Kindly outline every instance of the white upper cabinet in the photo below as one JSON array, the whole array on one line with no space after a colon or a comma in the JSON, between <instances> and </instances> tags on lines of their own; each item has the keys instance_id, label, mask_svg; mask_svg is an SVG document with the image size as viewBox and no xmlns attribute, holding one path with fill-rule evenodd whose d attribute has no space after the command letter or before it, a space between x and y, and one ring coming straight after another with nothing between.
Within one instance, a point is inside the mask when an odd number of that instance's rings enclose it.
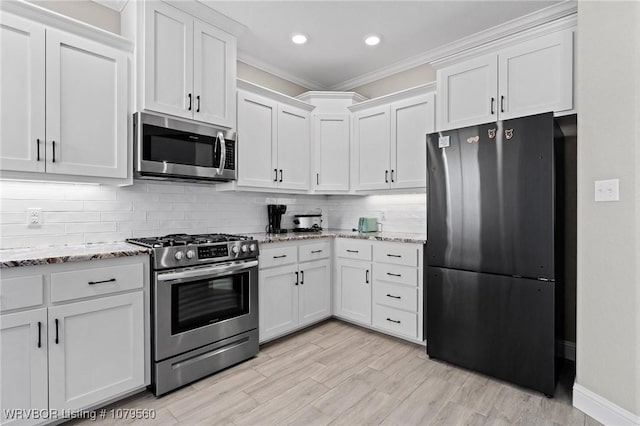
<instances>
[{"instance_id":1,"label":"white upper cabinet","mask_svg":"<svg viewBox=\"0 0 640 426\"><path fill-rule=\"evenodd\" d=\"M442 68L437 71L438 87L438 130L446 130L550 111L557 112L573 109L573 30L564 30L539 37L504 48L493 53Z\"/></svg>"},{"instance_id":2,"label":"white upper cabinet","mask_svg":"<svg viewBox=\"0 0 640 426\"><path fill-rule=\"evenodd\" d=\"M430 86L408 90L403 99L401 95L393 95L396 100L356 111L353 116L353 149L352 174L356 191L387 190L391 189L424 188L426 184L426 135L435 130L435 96L433 92L424 93Z\"/></svg>"},{"instance_id":3,"label":"white upper cabinet","mask_svg":"<svg viewBox=\"0 0 640 426\"><path fill-rule=\"evenodd\" d=\"M127 101L128 97L127 70L127 55L119 50L57 30L47 30L46 81L46 97L47 173L120 178L127 178Z\"/></svg>"},{"instance_id":4,"label":"white upper cabinet","mask_svg":"<svg viewBox=\"0 0 640 426\"><path fill-rule=\"evenodd\" d=\"M309 190L309 150L310 140L309 111L286 105L280 104L278 108L278 145L277 152L279 176L278 183L280 188L284 189L305 190Z\"/></svg>"},{"instance_id":5,"label":"white upper cabinet","mask_svg":"<svg viewBox=\"0 0 640 426\"><path fill-rule=\"evenodd\" d=\"M160 1L145 3L145 43L144 108L187 118L193 118L193 63L194 19L189 15Z\"/></svg>"},{"instance_id":6,"label":"white upper cabinet","mask_svg":"<svg viewBox=\"0 0 640 426\"><path fill-rule=\"evenodd\" d=\"M499 52L499 83L500 105L499 111L500 119L509 119L549 111L560 111L573 109L573 35L571 31L564 31L537 38Z\"/></svg>"},{"instance_id":7,"label":"white upper cabinet","mask_svg":"<svg viewBox=\"0 0 640 426\"><path fill-rule=\"evenodd\" d=\"M349 191L349 167L350 155L349 151L350 131L350 114L319 114L313 116L314 166L312 177L316 191Z\"/></svg>"},{"instance_id":8,"label":"white upper cabinet","mask_svg":"<svg viewBox=\"0 0 640 426\"><path fill-rule=\"evenodd\" d=\"M239 170L237 182L239 186L270 188L275 188L277 184L277 141L276 137L278 106L275 101L240 90L238 90L238 122L237 133Z\"/></svg>"},{"instance_id":9,"label":"white upper cabinet","mask_svg":"<svg viewBox=\"0 0 640 426\"><path fill-rule=\"evenodd\" d=\"M236 49L236 40L234 36L200 20L172 6L159 1L144 2L145 29L144 34L144 81L143 108L150 110L205 122L231 128L235 126Z\"/></svg>"},{"instance_id":10,"label":"white upper cabinet","mask_svg":"<svg viewBox=\"0 0 640 426\"><path fill-rule=\"evenodd\" d=\"M389 156L390 152L390 113L389 106L380 106L356 113L353 117L354 133L354 158L357 162L357 190L372 190L389 188L390 179L390 160Z\"/></svg>"},{"instance_id":11,"label":"white upper cabinet","mask_svg":"<svg viewBox=\"0 0 640 426\"><path fill-rule=\"evenodd\" d=\"M497 57L494 53L471 60L442 69L437 71L438 81L439 126L441 130L468 126L481 123L490 122L497 119L496 111L497 75Z\"/></svg>"},{"instance_id":12,"label":"white upper cabinet","mask_svg":"<svg viewBox=\"0 0 640 426\"><path fill-rule=\"evenodd\" d=\"M40 24L8 14L4 12L0 18L0 120L2 124L0 128L0 169L5 170L44 172L45 168L44 154L45 128L45 28Z\"/></svg>"},{"instance_id":13,"label":"white upper cabinet","mask_svg":"<svg viewBox=\"0 0 640 426\"><path fill-rule=\"evenodd\" d=\"M391 151L390 155L391 163L391 188L413 188L426 187L426 135L434 132L435 102L435 95L431 93L421 97L409 99L405 101L397 102L391 105Z\"/></svg>"},{"instance_id":14,"label":"white upper cabinet","mask_svg":"<svg viewBox=\"0 0 640 426\"><path fill-rule=\"evenodd\" d=\"M264 188L280 190L309 191L310 143L310 112L313 106L242 81L243 86L255 89L259 94L245 90L238 90L237 100L238 110L237 114L238 120L237 134L238 148L238 187ZM291 101L292 105L279 100L279 98Z\"/></svg>"},{"instance_id":15,"label":"white upper cabinet","mask_svg":"<svg viewBox=\"0 0 640 426\"><path fill-rule=\"evenodd\" d=\"M129 91L128 52L119 46L129 43L118 36L97 34L102 41L97 41L3 12L1 19L1 76L0 91L2 123L0 127L2 143L0 150L0 168L3 172L18 173L21 178L42 178L42 172L55 179L83 180L120 183L130 177L128 153L129 144L127 128ZM70 25L63 18L52 18L51 24L60 19L62 26ZM18 8L32 9L36 6L18 4ZM37 10L38 14L45 15L50 12ZM24 172L39 172L33 176ZM102 42L103 38L109 39L107 43Z\"/></svg>"}]
</instances>

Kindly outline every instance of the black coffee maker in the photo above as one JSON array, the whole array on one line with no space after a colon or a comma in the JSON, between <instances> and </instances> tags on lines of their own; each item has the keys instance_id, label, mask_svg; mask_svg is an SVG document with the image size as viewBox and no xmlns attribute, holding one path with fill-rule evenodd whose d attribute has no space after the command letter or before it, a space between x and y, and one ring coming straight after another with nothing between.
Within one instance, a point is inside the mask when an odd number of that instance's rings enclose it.
<instances>
[{"instance_id":1,"label":"black coffee maker","mask_svg":"<svg viewBox=\"0 0 640 426\"><path fill-rule=\"evenodd\" d=\"M267 232L277 234L281 233L285 233L288 231L285 229L281 229L281 222L282 216L286 211L287 205L275 205L271 204L266 207L268 207L268 223Z\"/></svg>"}]
</instances>

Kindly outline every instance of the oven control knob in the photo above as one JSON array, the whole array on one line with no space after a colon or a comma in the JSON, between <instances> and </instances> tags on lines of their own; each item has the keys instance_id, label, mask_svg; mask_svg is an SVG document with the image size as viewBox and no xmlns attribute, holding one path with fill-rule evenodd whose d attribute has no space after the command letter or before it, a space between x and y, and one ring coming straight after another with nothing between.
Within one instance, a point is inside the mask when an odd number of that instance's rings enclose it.
<instances>
[{"instance_id":1,"label":"oven control knob","mask_svg":"<svg viewBox=\"0 0 640 426\"><path fill-rule=\"evenodd\" d=\"M251 244L249 247L250 252L254 252L256 250L256 246L255 244Z\"/></svg>"},{"instance_id":2,"label":"oven control knob","mask_svg":"<svg viewBox=\"0 0 640 426\"><path fill-rule=\"evenodd\" d=\"M182 260L184 253L181 251L176 251L174 256L177 261Z\"/></svg>"},{"instance_id":3,"label":"oven control knob","mask_svg":"<svg viewBox=\"0 0 640 426\"><path fill-rule=\"evenodd\" d=\"M247 245L243 245L242 247L241 245L241 250L244 254L245 253L248 251L248 247Z\"/></svg>"},{"instance_id":4,"label":"oven control knob","mask_svg":"<svg viewBox=\"0 0 640 426\"><path fill-rule=\"evenodd\" d=\"M232 253L237 255L239 253L239 249L238 246L233 246L231 249Z\"/></svg>"},{"instance_id":5,"label":"oven control knob","mask_svg":"<svg viewBox=\"0 0 640 426\"><path fill-rule=\"evenodd\" d=\"M191 259L195 257L195 251L193 250L188 250L186 253L186 257L189 259Z\"/></svg>"}]
</instances>

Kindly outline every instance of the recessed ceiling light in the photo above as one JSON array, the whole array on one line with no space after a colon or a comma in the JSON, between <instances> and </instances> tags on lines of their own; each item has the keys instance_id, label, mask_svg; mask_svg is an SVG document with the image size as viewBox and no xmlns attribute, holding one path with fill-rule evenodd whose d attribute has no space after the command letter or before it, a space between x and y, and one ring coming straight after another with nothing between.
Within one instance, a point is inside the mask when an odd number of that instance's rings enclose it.
<instances>
[{"instance_id":1,"label":"recessed ceiling light","mask_svg":"<svg viewBox=\"0 0 640 426\"><path fill-rule=\"evenodd\" d=\"M300 44L298 45L305 44L307 41L307 36L303 34L298 33L291 35L291 39L294 44Z\"/></svg>"},{"instance_id":2,"label":"recessed ceiling light","mask_svg":"<svg viewBox=\"0 0 640 426\"><path fill-rule=\"evenodd\" d=\"M381 40L379 36L375 35L369 35L365 37L365 43L370 46L374 46L380 43Z\"/></svg>"}]
</instances>

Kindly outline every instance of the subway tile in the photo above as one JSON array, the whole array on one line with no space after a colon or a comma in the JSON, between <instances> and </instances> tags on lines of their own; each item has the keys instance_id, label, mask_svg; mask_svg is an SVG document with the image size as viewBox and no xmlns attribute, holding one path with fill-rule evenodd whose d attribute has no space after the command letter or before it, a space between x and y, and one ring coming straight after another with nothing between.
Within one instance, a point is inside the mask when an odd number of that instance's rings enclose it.
<instances>
[{"instance_id":1,"label":"subway tile","mask_svg":"<svg viewBox=\"0 0 640 426\"><path fill-rule=\"evenodd\" d=\"M84 211L132 211L132 202L128 201L84 201Z\"/></svg>"},{"instance_id":2,"label":"subway tile","mask_svg":"<svg viewBox=\"0 0 640 426\"><path fill-rule=\"evenodd\" d=\"M83 201L46 200L7 200L3 199L0 208L3 211L13 212L18 211L26 211L27 208L42 208L43 211L83 211Z\"/></svg>"},{"instance_id":3,"label":"subway tile","mask_svg":"<svg viewBox=\"0 0 640 426\"><path fill-rule=\"evenodd\" d=\"M169 193L185 193L185 188L183 185L168 183L147 183L148 192Z\"/></svg>"},{"instance_id":4,"label":"subway tile","mask_svg":"<svg viewBox=\"0 0 640 426\"><path fill-rule=\"evenodd\" d=\"M12 248L35 247L42 247L58 245L83 244L83 234L61 234L59 235L37 235L27 236L27 235L12 237L6 237L4 236L0 237L0 248Z\"/></svg>"},{"instance_id":5,"label":"subway tile","mask_svg":"<svg viewBox=\"0 0 640 426\"><path fill-rule=\"evenodd\" d=\"M138 221L145 220L147 216L147 211L121 211L123 212L115 211L110 211L108 212L100 212L101 220L106 222L113 221Z\"/></svg>"},{"instance_id":6,"label":"subway tile","mask_svg":"<svg viewBox=\"0 0 640 426\"><path fill-rule=\"evenodd\" d=\"M84 243L93 243L114 242L123 241L131 236L131 232L107 232L103 233L84 233Z\"/></svg>"},{"instance_id":7,"label":"subway tile","mask_svg":"<svg viewBox=\"0 0 640 426\"><path fill-rule=\"evenodd\" d=\"M0 224L26 224L26 212L0 212Z\"/></svg>"},{"instance_id":8,"label":"subway tile","mask_svg":"<svg viewBox=\"0 0 640 426\"><path fill-rule=\"evenodd\" d=\"M45 211L43 215L44 223L65 223L82 222L86 222L101 221L100 212L47 212Z\"/></svg>"},{"instance_id":9,"label":"subway tile","mask_svg":"<svg viewBox=\"0 0 640 426\"><path fill-rule=\"evenodd\" d=\"M67 233L79 233L102 232L114 232L118 229L115 222L80 222L78 223L66 223L65 229Z\"/></svg>"},{"instance_id":10,"label":"subway tile","mask_svg":"<svg viewBox=\"0 0 640 426\"><path fill-rule=\"evenodd\" d=\"M43 224L39 226L29 227L25 224L4 224L0 226L0 235L9 237L10 236L14 236L23 235L27 236L34 235L61 234L65 232L65 224Z\"/></svg>"},{"instance_id":11,"label":"subway tile","mask_svg":"<svg viewBox=\"0 0 640 426\"><path fill-rule=\"evenodd\" d=\"M159 221L148 220L146 221L123 222L119 222L117 227L119 232L120 231L146 230L154 230L159 229Z\"/></svg>"},{"instance_id":12,"label":"subway tile","mask_svg":"<svg viewBox=\"0 0 640 426\"><path fill-rule=\"evenodd\" d=\"M147 220L180 220L185 219L185 212L181 211L147 211Z\"/></svg>"}]
</instances>

